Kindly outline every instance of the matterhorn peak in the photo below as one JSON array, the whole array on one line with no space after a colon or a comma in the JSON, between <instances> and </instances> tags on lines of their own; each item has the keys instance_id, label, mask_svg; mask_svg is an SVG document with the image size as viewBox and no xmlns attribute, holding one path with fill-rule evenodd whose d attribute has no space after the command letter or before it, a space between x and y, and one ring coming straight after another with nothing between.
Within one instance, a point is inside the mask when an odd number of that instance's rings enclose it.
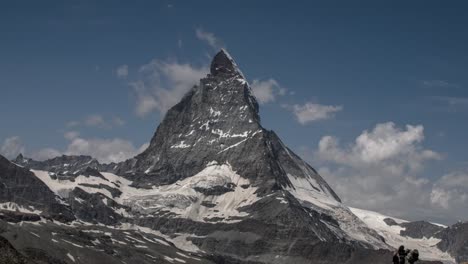
<instances>
[{"instance_id":1,"label":"matterhorn peak","mask_svg":"<svg viewBox=\"0 0 468 264\"><path fill-rule=\"evenodd\" d=\"M168 110L145 151L121 163L101 164L90 156L60 156L44 161L37 161L20 155L11 163L0 155L0 225L6 232L0 231L0 259L2 259L2 234L8 234L20 249L41 246L36 252L46 252L54 257L78 263L116 263L136 261L143 263L233 263L297 263L357 263L386 263L392 256L391 249L404 241L418 243L423 252L444 256L448 254L439 250L433 242L441 240L444 246L466 226L460 223L449 229L427 223L394 220L391 228L387 216L346 206L319 173L284 144L276 133L261 126L257 102L247 82L235 62L226 50L222 49L215 56L211 65L211 73L190 88L181 101ZM409 232L400 232L402 228Z\"/></svg>"},{"instance_id":2,"label":"matterhorn peak","mask_svg":"<svg viewBox=\"0 0 468 264\"><path fill-rule=\"evenodd\" d=\"M243 74L242 73L234 60L231 56L225 49L221 49L214 57L211 63L210 71L212 75L225 74L231 75L232 74L237 74L244 78Z\"/></svg>"}]
</instances>

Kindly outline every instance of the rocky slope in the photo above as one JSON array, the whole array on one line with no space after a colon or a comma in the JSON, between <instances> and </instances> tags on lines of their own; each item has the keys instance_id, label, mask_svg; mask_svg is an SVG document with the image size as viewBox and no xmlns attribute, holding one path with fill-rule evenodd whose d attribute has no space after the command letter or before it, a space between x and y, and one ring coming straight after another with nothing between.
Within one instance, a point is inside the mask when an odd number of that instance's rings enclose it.
<instances>
[{"instance_id":1,"label":"rocky slope","mask_svg":"<svg viewBox=\"0 0 468 264\"><path fill-rule=\"evenodd\" d=\"M49 187L40 180L28 169L17 166L0 155L0 212L2 212L0 218L16 218L20 220L23 218L33 217L34 214L44 218L58 221L67 222L74 220L75 218L67 206L64 205L64 201L50 190Z\"/></svg>"},{"instance_id":2,"label":"rocky slope","mask_svg":"<svg viewBox=\"0 0 468 264\"><path fill-rule=\"evenodd\" d=\"M338 196L315 170L283 144L277 135L261 126L257 103L244 76L228 53L222 49L213 59L210 73L188 92L180 102L169 110L151 140L149 147L142 154L119 164L101 164L89 156L63 156L41 162L20 156L12 162L0 159L0 182L8 192L0 196L3 207L0 217L5 220L2 234L24 256L33 260L73 263L179 263L312 263L388 263L394 245L386 243L382 233L372 228L340 201ZM422 224L407 228L416 236L432 232L432 228Z\"/></svg>"},{"instance_id":3,"label":"rocky slope","mask_svg":"<svg viewBox=\"0 0 468 264\"><path fill-rule=\"evenodd\" d=\"M437 244L438 248L449 253L454 256L458 263L468 262L468 222L459 222L448 228L443 230L436 235L436 236L442 240Z\"/></svg>"}]
</instances>

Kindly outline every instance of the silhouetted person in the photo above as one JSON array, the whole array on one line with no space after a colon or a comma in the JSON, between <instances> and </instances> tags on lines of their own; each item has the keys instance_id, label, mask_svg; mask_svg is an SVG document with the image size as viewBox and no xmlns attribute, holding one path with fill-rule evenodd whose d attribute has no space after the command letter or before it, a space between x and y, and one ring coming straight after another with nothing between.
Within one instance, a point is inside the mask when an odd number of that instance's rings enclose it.
<instances>
[{"instance_id":1,"label":"silhouetted person","mask_svg":"<svg viewBox=\"0 0 468 264\"><path fill-rule=\"evenodd\" d=\"M411 250L408 254L407 257L408 263L413 264L417 261L419 260L419 253L417 249L413 249L415 250Z\"/></svg>"},{"instance_id":2,"label":"silhouetted person","mask_svg":"<svg viewBox=\"0 0 468 264\"><path fill-rule=\"evenodd\" d=\"M393 257L393 263L396 264L404 264L406 263L406 259L407 253L403 245L401 245L395 253Z\"/></svg>"}]
</instances>

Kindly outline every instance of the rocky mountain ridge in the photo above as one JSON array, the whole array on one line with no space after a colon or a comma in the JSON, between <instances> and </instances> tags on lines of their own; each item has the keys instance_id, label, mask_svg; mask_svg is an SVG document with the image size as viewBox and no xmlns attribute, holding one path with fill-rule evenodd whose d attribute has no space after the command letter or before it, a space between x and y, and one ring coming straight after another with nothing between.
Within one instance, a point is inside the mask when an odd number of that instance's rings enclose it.
<instances>
[{"instance_id":1,"label":"rocky mountain ridge","mask_svg":"<svg viewBox=\"0 0 468 264\"><path fill-rule=\"evenodd\" d=\"M90 156L63 156L44 161L34 161L21 155L11 162L0 158L0 201L0 217L3 228L1 234L30 261L54 261L60 263L128 263L135 261L142 263L298 263L387 263L395 246L387 241L384 233L375 228L362 217L342 203L339 197L318 173L284 144L275 133L261 127L258 105L244 76L232 58L224 49L213 58L209 74L188 92L181 101L169 110L157 129L147 149L135 157L120 163L101 164ZM434 227L409 223L406 229L411 236L425 235ZM447 249L459 248L448 242Z\"/></svg>"}]
</instances>

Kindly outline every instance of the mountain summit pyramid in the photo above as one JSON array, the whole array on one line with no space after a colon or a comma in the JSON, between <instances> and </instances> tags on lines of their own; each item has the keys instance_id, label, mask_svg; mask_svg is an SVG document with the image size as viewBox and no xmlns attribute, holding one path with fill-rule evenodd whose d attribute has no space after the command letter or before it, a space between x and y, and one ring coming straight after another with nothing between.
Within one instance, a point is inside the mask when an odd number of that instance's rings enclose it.
<instances>
[{"instance_id":1,"label":"mountain summit pyramid","mask_svg":"<svg viewBox=\"0 0 468 264\"><path fill-rule=\"evenodd\" d=\"M113 172L133 180L134 186L141 188L152 188L152 186L177 186L191 190L187 192L180 190L155 198L145 199L146 203L155 208L169 203L180 210L174 212L187 219L220 224L230 223L232 227L238 224L237 231L251 233L243 228L245 222L258 221L257 225L260 230L266 228L266 222L273 221L274 230L289 229L288 225L299 226L305 240L309 244L314 240L339 241L359 244L366 248L387 247L382 239L374 232L368 229L341 203L340 199L320 175L309 165L284 145L275 132L264 129L260 123L258 104L247 81L235 62L225 49L215 55L210 68L210 73L188 92L181 101L169 110L154 135L149 146L143 153L118 165ZM132 205L135 209L141 204L136 200ZM283 223L276 223L278 217L285 218ZM285 233L293 232L297 235L298 230L291 229ZM287 243L284 237L280 237L281 243ZM184 206L178 203L184 200ZM268 238L268 244L274 241ZM220 240L216 240L218 244L223 244ZM194 189L196 194L190 194ZM168 194L172 199L166 199ZM262 237L266 234L256 234Z\"/></svg>"},{"instance_id":2,"label":"mountain summit pyramid","mask_svg":"<svg viewBox=\"0 0 468 264\"><path fill-rule=\"evenodd\" d=\"M137 156L119 163L101 164L90 156L62 156L44 161L35 161L20 155L13 162L0 158L0 190L7 195L0 195L0 232L18 252L45 263L107 263L322 263L387 263L391 258L392 245L387 244L381 234L399 243L400 234L378 233L360 219L388 230L384 217L364 211L351 211L317 172L284 144L275 133L261 126L258 104L244 75L227 51L222 50L214 56L209 74L187 92L180 102L169 110L158 127L147 149ZM436 250L430 244L428 250ZM364 216L358 218L353 212Z\"/></svg>"},{"instance_id":3,"label":"mountain summit pyramid","mask_svg":"<svg viewBox=\"0 0 468 264\"><path fill-rule=\"evenodd\" d=\"M180 102L169 110L154 135L147 150L125 163L117 173L138 176L138 184L169 184L194 175L202 170L213 161L222 164L230 164L233 170L243 177L249 179L252 185L259 188L258 194L267 194L271 191L293 186L289 177L301 179L309 181L311 190L339 201L338 197L323 179L319 176L315 170L303 161L283 144L274 132L266 130L261 126L258 111L258 104L246 80L233 59L224 49L215 55L210 68L210 73L188 92Z\"/></svg>"}]
</instances>

